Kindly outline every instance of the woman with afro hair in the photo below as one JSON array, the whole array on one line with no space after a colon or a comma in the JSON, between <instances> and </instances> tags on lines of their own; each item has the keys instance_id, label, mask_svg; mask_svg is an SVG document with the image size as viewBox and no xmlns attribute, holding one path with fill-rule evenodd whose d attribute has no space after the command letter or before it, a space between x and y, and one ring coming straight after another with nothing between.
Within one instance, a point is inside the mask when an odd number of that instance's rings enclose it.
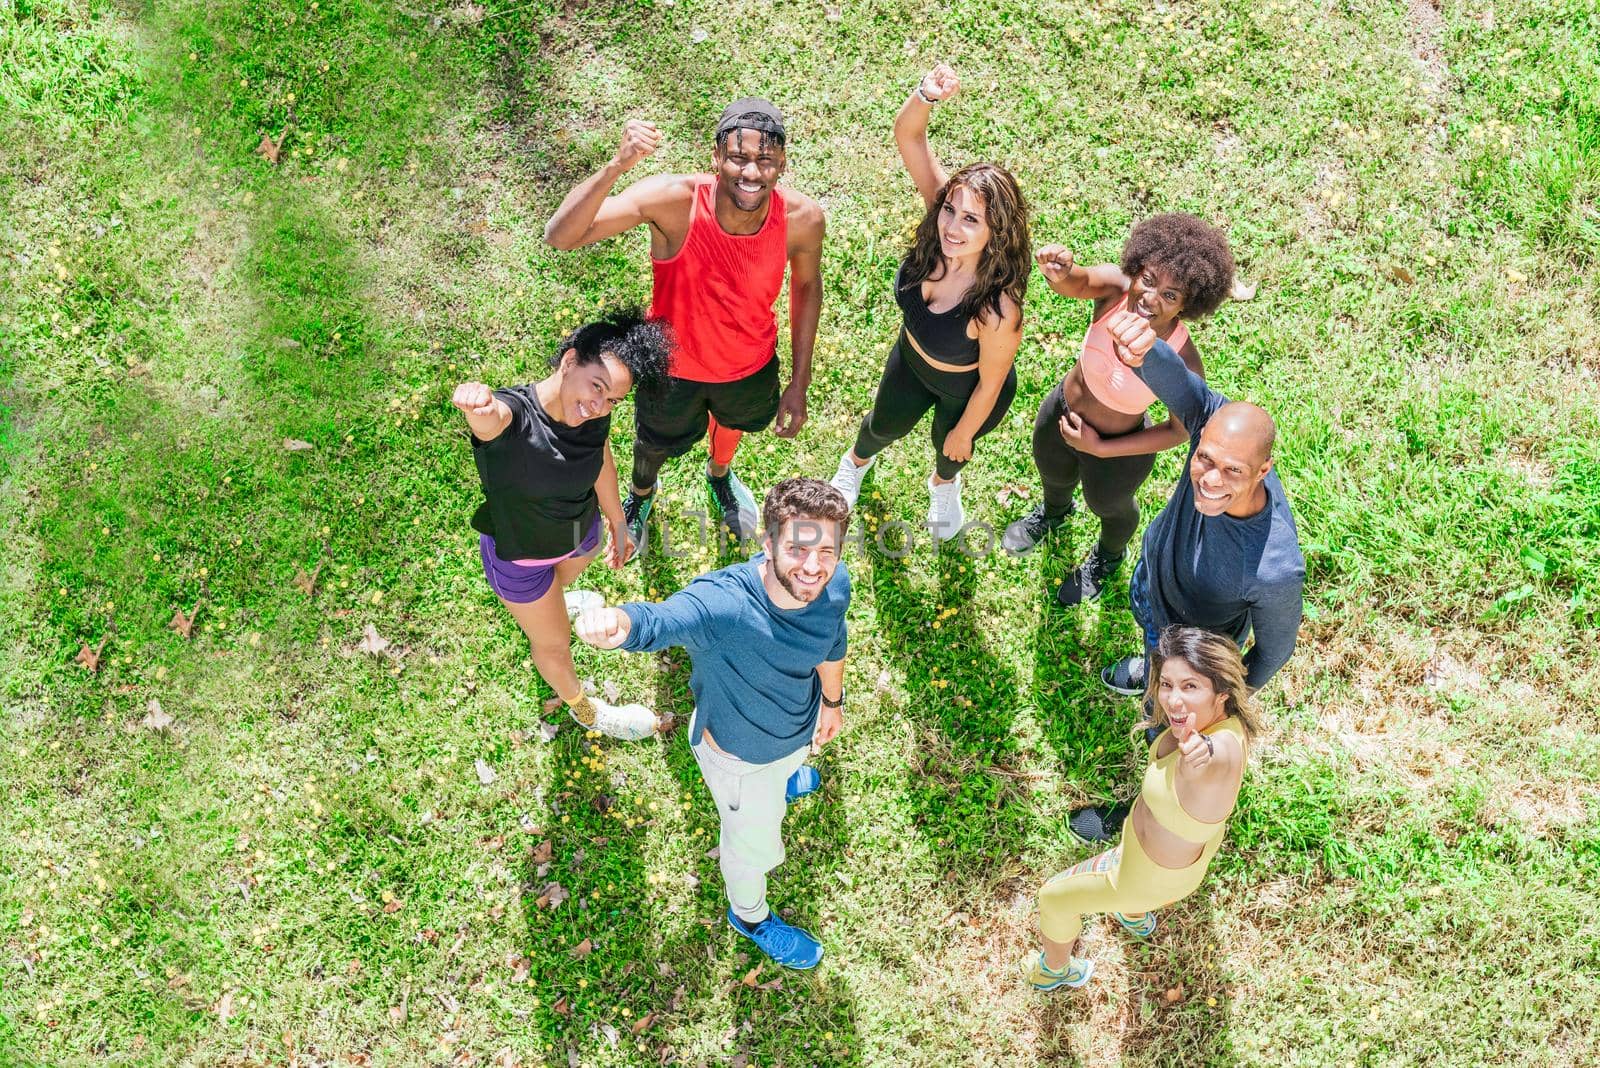
<instances>
[{"instance_id":1,"label":"woman with afro hair","mask_svg":"<svg viewBox=\"0 0 1600 1068\"><path fill-rule=\"evenodd\" d=\"M1148 218L1133 229L1123 247L1120 264L1077 265L1071 252L1060 244L1042 247L1036 258L1051 288L1062 296L1095 301L1093 318L1078 361L1041 403L1033 434L1033 455L1043 483L1043 502L1007 529L1002 545L1014 553L1028 552L1073 511L1073 491L1081 483L1085 502L1102 523L1097 546L1056 592L1057 602L1068 607L1097 598L1119 568L1140 516L1134 495L1151 472L1157 453L1190 440L1184 427L1174 418L1153 426L1146 409L1156 400L1138 377L1116 357L1106 325L1113 314L1129 309L1148 320L1156 335L1169 343L1197 375L1205 373L1186 324L1214 312L1231 292L1235 265L1224 233L1191 214L1167 213Z\"/></svg>"}]
</instances>

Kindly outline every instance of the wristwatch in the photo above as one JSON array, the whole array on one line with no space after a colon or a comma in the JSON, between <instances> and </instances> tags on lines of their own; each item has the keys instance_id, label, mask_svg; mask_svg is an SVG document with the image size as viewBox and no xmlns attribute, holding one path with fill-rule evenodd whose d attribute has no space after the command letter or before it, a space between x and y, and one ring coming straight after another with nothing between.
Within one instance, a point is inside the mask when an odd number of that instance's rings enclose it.
<instances>
[{"instance_id":1,"label":"wristwatch","mask_svg":"<svg viewBox=\"0 0 1600 1068\"><path fill-rule=\"evenodd\" d=\"M920 82L919 82L914 90L915 95L923 102L931 107L935 105L939 102L934 98L929 97L924 91Z\"/></svg>"},{"instance_id":2,"label":"wristwatch","mask_svg":"<svg viewBox=\"0 0 1600 1068\"><path fill-rule=\"evenodd\" d=\"M821 704L829 708L841 708L845 700L845 695L842 689L838 700L831 700L824 694L821 698Z\"/></svg>"}]
</instances>

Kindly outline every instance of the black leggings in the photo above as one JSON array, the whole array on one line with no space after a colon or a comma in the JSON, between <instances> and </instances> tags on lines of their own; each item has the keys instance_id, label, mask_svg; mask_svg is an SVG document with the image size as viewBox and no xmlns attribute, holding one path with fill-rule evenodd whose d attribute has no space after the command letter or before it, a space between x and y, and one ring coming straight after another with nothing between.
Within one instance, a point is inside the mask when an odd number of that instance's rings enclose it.
<instances>
[{"instance_id":1,"label":"black leggings","mask_svg":"<svg viewBox=\"0 0 1600 1068\"><path fill-rule=\"evenodd\" d=\"M1033 435L1033 455L1043 483L1045 514L1053 519L1066 515L1071 509L1073 491L1081 481L1085 503L1101 521L1100 550L1104 557L1120 557L1138 526L1139 509L1134 495L1153 469L1156 454L1109 458L1090 456L1073 448L1062 438L1058 423L1067 411L1061 382L1043 400L1036 419Z\"/></svg>"},{"instance_id":2,"label":"black leggings","mask_svg":"<svg viewBox=\"0 0 1600 1068\"><path fill-rule=\"evenodd\" d=\"M945 439L962 417L979 380L976 370L961 374L935 370L913 350L897 341L891 350L870 412L863 418L853 450L856 457L865 461L911 432L929 410L933 410L931 436L936 455L935 471L941 480L953 480L967 463L952 461L942 452ZM1017 392L1014 367L1007 377L991 411L974 436L974 442L992 430L1005 416Z\"/></svg>"}]
</instances>

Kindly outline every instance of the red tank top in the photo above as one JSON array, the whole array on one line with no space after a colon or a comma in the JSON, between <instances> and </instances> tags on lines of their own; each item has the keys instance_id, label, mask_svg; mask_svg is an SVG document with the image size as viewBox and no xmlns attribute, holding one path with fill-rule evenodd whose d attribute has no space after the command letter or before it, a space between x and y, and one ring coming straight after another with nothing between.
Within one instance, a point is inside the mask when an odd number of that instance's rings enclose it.
<instances>
[{"instance_id":1,"label":"red tank top","mask_svg":"<svg viewBox=\"0 0 1600 1068\"><path fill-rule=\"evenodd\" d=\"M775 354L777 326L773 308L781 291L787 262L787 220L784 198L777 188L772 189L767 218L760 230L748 236L725 233L715 217L716 176L702 176L696 183L688 232L682 248L670 259L652 259L654 283L650 315L667 320L676 340L669 371L674 377L701 382L729 382L747 377L764 367Z\"/></svg>"}]
</instances>

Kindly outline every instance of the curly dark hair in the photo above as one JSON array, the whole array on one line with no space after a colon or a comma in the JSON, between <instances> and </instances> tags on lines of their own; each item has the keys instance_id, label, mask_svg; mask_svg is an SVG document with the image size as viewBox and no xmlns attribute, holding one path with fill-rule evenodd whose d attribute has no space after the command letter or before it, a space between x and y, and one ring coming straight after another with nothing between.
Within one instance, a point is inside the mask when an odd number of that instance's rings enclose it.
<instances>
[{"instance_id":1,"label":"curly dark hair","mask_svg":"<svg viewBox=\"0 0 1600 1068\"><path fill-rule=\"evenodd\" d=\"M997 319L1001 317L1003 295L1008 295L1021 308L1032 267L1032 253L1025 200L1014 177L1005 168L989 163L973 163L951 175L927 209L916 230L901 278L901 287L917 285L928 279L942 277L946 268L939 238L939 218L944 205L955 189L965 186L983 198L990 232L989 242L982 252L974 283L959 305L961 315L970 320L991 312Z\"/></svg>"},{"instance_id":2,"label":"curly dark hair","mask_svg":"<svg viewBox=\"0 0 1600 1068\"><path fill-rule=\"evenodd\" d=\"M672 347L670 335L663 320L645 318L636 307L607 311L599 319L578 327L565 337L551 358L551 365L556 367L567 350L575 351L578 365L599 364L607 352L630 370L636 388L652 389L665 381Z\"/></svg>"},{"instance_id":3,"label":"curly dark hair","mask_svg":"<svg viewBox=\"0 0 1600 1068\"><path fill-rule=\"evenodd\" d=\"M1180 319L1198 319L1213 313L1230 294L1236 265L1225 234L1196 216L1185 213L1165 213L1150 217L1134 227L1123 247L1120 268L1131 278L1147 267L1158 267L1171 275L1185 293Z\"/></svg>"}]
</instances>

